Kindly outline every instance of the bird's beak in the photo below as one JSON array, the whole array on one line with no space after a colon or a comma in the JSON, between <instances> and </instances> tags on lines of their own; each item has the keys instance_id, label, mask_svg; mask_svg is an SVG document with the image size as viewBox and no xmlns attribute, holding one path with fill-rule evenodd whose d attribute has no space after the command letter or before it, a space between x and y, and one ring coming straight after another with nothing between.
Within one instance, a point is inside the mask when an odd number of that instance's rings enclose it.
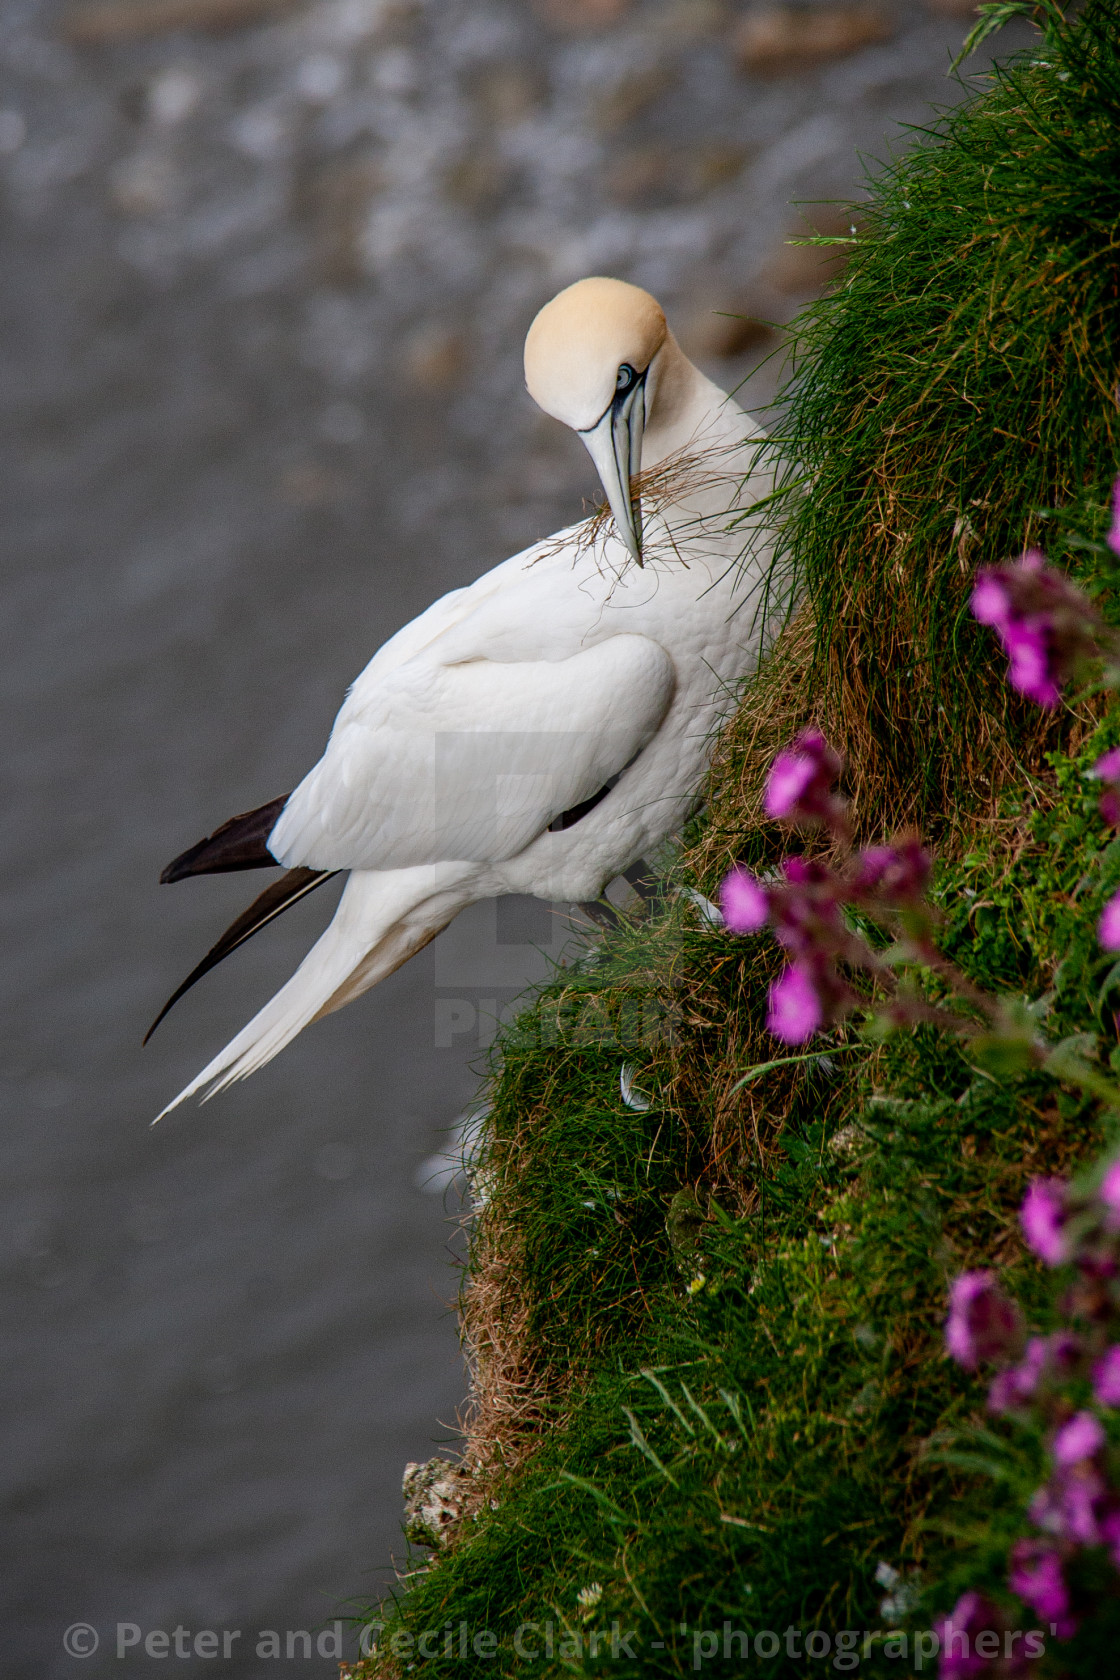
<instances>
[{"instance_id":1,"label":"bird's beak","mask_svg":"<svg viewBox=\"0 0 1120 1680\"><path fill-rule=\"evenodd\" d=\"M598 423L580 434L595 464L607 496L618 535L640 567L642 563L642 531L640 503L632 494L631 486L640 469L645 413L645 377L644 373L629 390L616 396Z\"/></svg>"}]
</instances>

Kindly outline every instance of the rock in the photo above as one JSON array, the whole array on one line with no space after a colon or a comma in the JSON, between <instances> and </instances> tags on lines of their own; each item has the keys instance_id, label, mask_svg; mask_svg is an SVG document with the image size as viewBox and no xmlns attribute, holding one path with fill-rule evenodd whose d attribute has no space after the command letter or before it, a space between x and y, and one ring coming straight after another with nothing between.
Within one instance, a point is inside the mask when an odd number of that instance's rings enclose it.
<instances>
[{"instance_id":1,"label":"rock","mask_svg":"<svg viewBox=\"0 0 1120 1680\"><path fill-rule=\"evenodd\" d=\"M151 122L162 127L175 127L193 112L203 92L198 77L182 67L169 66L155 75L145 88L144 111Z\"/></svg>"},{"instance_id":2,"label":"rock","mask_svg":"<svg viewBox=\"0 0 1120 1680\"><path fill-rule=\"evenodd\" d=\"M520 122L543 104L545 96L544 78L537 67L528 63L508 61L487 64L476 69L466 80L467 90L482 118L495 127L508 127Z\"/></svg>"},{"instance_id":3,"label":"rock","mask_svg":"<svg viewBox=\"0 0 1120 1680\"><path fill-rule=\"evenodd\" d=\"M363 238L372 203L383 183L382 169L374 159L366 158L331 163L320 169L297 190L296 212L308 216L313 226L313 236L321 278L334 284L354 284L364 278Z\"/></svg>"},{"instance_id":4,"label":"rock","mask_svg":"<svg viewBox=\"0 0 1120 1680\"><path fill-rule=\"evenodd\" d=\"M443 392L457 384L465 371L467 363L466 343L462 334L445 326L429 325L418 330L407 343L404 356L405 371L413 385L427 392Z\"/></svg>"},{"instance_id":5,"label":"rock","mask_svg":"<svg viewBox=\"0 0 1120 1680\"><path fill-rule=\"evenodd\" d=\"M297 0L96 0L96 3L75 6L64 13L61 22L62 35L75 45L97 45L182 30L222 31L251 25L291 9Z\"/></svg>"},{"instance_id":6,"label":"rock","mask_svg":"<svg viewBox=\"0 0 1120 1680\"><path fill-rule=\"evenodd\" d=\"M884 11L876 4L859 3L802 9L789 6L768 6L748 13L732 34L732 50L741 67L755 75L787 74L823 60L841 57L862 47L889 39L895 30Z\"/></svg>"},{"instance_id":7,"label":"rock","mask_svg":"<svg viewBox=\"0 0 1120 1680\"><path fill-rule=\"evenodd\" d=\"M849 1159L857 1156L866 1140L866 1135L858 1123L853 1122L846 1125L834 1134L828 1142L829 1152L837 1159Z\"/></svg>"},{"instance_id":8,"label":"rock","mask_svg":"<svg viewBox=\"0 0 1120 1680\"><path fill-rule=\"evenodd\" d=\"M695 148L685 155L682 164L692 192L699 195L735 179L753 154L750 148L716 142Z\"/></svg>"},{"instance_id":9,"label":"rock","mask_svg":"<svg viewBox=\"0 0 1120 1680\"><path fill-rule=\"evenodd\" d=\"M509 164L487 149L477 147L451 163L445 170L443 178L443 190L449 201L479 216L496 209L511 181L513 172Z\"/></svg>"},{"instance_id":10,"label":"rock","mask_svg":"<svg viewBox=\"0 0 1120 1680\"><path fill-rule=\"evenodd\" d=\"M325 52L314 52L305 57L298 65L295 72L294 85L299 97L313 105L323 105L329 103L341 90L347 80L347 69L342 59L336 54Z\"/></svg>"},{"instance_id":11,"label":"rock","mask_svg":"<svg viewBox=\"0 0 1120 1680\"><path fill-rule=\"evenodd\" d=\"M371 11L373 33L382 45L406 45L414 42L423 17L424 9L423 0L373 0Z\"/></svg>"},{"instance_id":12,"label":"rock","mask_svg":"<svg viewBox=\"0 0 1120 1680\"><path fill-rule=\"evenodd\" d=\"M420 84L420 66L418 56L407 44L397 42L384 45L367 60L366 71L370 86L378 93L404 99L415 94Z\"/></svg>"},{"instance_id":13,"label":"rock","mask_svg":"<svg viewBox=\"0 0 1120 1680\"><path fill-rule=\"evenodd\" d=\"M550 27L565 33L599 32L618 23L630 7L632 0L534 0L534 9L540 19Z\"/></svg>"},{"instance_id":14,"label":"rock","mask_svg":"<svg viewBox=\"0 0 1120 1680\"><path fill-rule=\"evenodd\" d=\"M635 147L617 156L605 171L604 186L608 195L617 202L636 208L657 208L701 197L710 190L735 178L750 155L746 148L716 143L687 150L658 146Z\"/></svg>"},{"instance_id":15,"label":"rock","mask_svg":"<svg viewBox=\"0 0 1120 1680\"><path fill-rule=\"evenodd\" d=\"M607 133L624 126L638 116L671 86L672 76L668 68L660 65L652 65L622 77L609 88L603 91L593 105L592 116L596 126L602 132Z\"/></svg>"},{"instance_id":16,"label":"rock","mask_svg":"<svg viewBox=\"0 0 1120 1680\"><path fill-rule=\"evenodd\" d=\"M604 190L614 201L634 208L655 208L674 202L679 195L674 178L674 157L670 149L662 146L647 146L633 149L618 156L607 167L604 174Z\"/></svg>"},{"instance_id":17,"label":"rock","mask_svg":"<svg viewBox=\"0 0 1120 1680\"><path fill-rule=\"evenodd\" d=\"M438 1548L445 1544L462 1513L464 1501L464 1475L459 1465L445 1459L435 1457L425 1463L409 1462L405 1467L401 1489L405 1500L405 1535L412 1543Z\"/></svg>"},{"instance_id":18,"label":"rock","mask_svg":"<svg viewBox=\"0 0 1120 1680\"><path fill-rule=\"evenodd\" d=\"M686 38L696 38L717 33L726 24L728 12L726 0L662 0L662 4L643 15L643 24L647 29L668 35Z\"/></svg>"},{"instance_id":19,"label":"rock","mask_svg":"<svg viewBox=\"0 0 1120 1680\"><path fill-rule=\"evenodd\" d=\"M245 156L264 162L281 158L289 151L292 141L292 129L284 111L276 103L262 103L240 112L232 120L227 131L230 144Z\"/></svg>"},{"instance_id":20,"label":"rock","mask_svg":"<svg viewBox=\"0 0 1120 1680\"><path fill-rule=\"evenodd\" d=\"M108 180L112 204L117 211L127 216L146 216L156 214L170 208L178 196L179 179L171 160L160 153L141 152L119 159L108 171Z\"/></svg>"}]
</instances>

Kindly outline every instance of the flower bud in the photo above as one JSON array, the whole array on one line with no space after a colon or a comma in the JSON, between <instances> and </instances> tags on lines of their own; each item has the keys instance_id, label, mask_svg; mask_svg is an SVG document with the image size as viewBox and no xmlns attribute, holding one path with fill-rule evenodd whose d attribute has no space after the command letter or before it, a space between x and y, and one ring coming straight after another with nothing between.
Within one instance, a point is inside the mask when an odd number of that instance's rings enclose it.
<instances>
[{"instance_id":1,"label":"flower bud","mask_svg":"<svg viewBox=\"0 0 1120 1680\"><path fill-rule=\"evenodd\" d=\"M1066 1186L1064 1181L1035 1179L1028 1189L1020 1210L1020 1221L1025 1240L1033 1252L1050 1266L1060 1265L1068 1259L1068 1242L1064 1232Z\"/></svg>"},{"instance_id":2,"label":"flower bud","mask_svg":"<svg viewBox=\"0 0 1120 1680\"><path fill-rule=\"evenodd\" d=\"M768 894L754 877L743 868L736 868L725 877L720 890L720 905L726 926L737 935L758 931L765 925L770 913Z\"/></svg>"},{"instance_id":3,"label":"flower bud","mask_svg":"<svg viewBox=\"0 0 1120 1680\"><path fill-rule=\"evenodd\" d=\"M1021 1345L1022 1325L1018 1308L999 1288L991 1271L983 1270L963 1273L956 1278L950 1292L949 1312L945 1327L945 1342L950 1355L966 1369L975 1369L978 1364L1008 1358Z\"/></svg>"},{"instance_id":4,"label":"flower bud","mask_svg":"<svg viewBox=\"0 0 1120 1680\"><path fill-rule=\"evenodd\" d=\"M764 809L770 817L794 823L832 822L842 814L843 806L831 791L843 763L818 730L810 729L801 732L790 746L777 754L768 776L764 798Z\"/></svg>"}]
</instances>

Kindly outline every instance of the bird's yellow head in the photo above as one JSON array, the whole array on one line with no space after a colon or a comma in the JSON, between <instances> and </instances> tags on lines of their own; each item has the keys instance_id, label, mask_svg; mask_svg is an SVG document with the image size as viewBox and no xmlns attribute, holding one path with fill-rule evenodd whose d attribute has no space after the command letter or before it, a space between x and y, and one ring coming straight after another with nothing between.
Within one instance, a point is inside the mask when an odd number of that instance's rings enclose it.
<instances>
[{"instance_id":1,"label":"bird's yellow head","mask_svg":"<svg viewBox=\"0 0 1120 1680\"><path fill-rule=\"evenodd\" d=\"M621 368L632 368L637 376L643 375L668 334L665 315L656 300L641 288L614 279L598 277L581 280L558 294L536 316L526 338L524 358L526 383L531 396L544 411L581 433L594 428L614 400Z\"/></svg>"},{"instance_id":2,"label":"bird's yellow head","mask_svg":"<svg viewBox=\"0 0 1120 1680\"><path fill-rule=\"evenodd\" d=\"M607 494L619 534L635 559L641 564L640 512L631 499L630 486L640 467L642 434L653 393L651 375L655 359L669 338L665 314L654 298L638 287L612 278L587 278L565 289L541 310L530 327L525 346L525 376L529 393L543 410L578 432L592 456Z\"/></svg>"}]
</instances>

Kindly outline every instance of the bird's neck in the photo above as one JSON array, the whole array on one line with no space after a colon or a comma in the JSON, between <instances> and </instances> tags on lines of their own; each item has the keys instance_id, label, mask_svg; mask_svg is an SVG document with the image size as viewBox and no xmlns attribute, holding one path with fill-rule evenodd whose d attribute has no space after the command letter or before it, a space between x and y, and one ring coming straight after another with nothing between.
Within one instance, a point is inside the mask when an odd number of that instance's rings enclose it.
<instances>
[{"instance_id":1,"label":"bird's neck","mask_svg":"<svg viewBox=\"0 0 1120 1680\"><path fill-rule=\"evenodd\" d=\"M670 333L660 354L657 384L643 439L642 465L645 470L675 454L717 448L722 444L740 440L754 428L734 402L691 363Z\"/></svg>"}]
</instances>

